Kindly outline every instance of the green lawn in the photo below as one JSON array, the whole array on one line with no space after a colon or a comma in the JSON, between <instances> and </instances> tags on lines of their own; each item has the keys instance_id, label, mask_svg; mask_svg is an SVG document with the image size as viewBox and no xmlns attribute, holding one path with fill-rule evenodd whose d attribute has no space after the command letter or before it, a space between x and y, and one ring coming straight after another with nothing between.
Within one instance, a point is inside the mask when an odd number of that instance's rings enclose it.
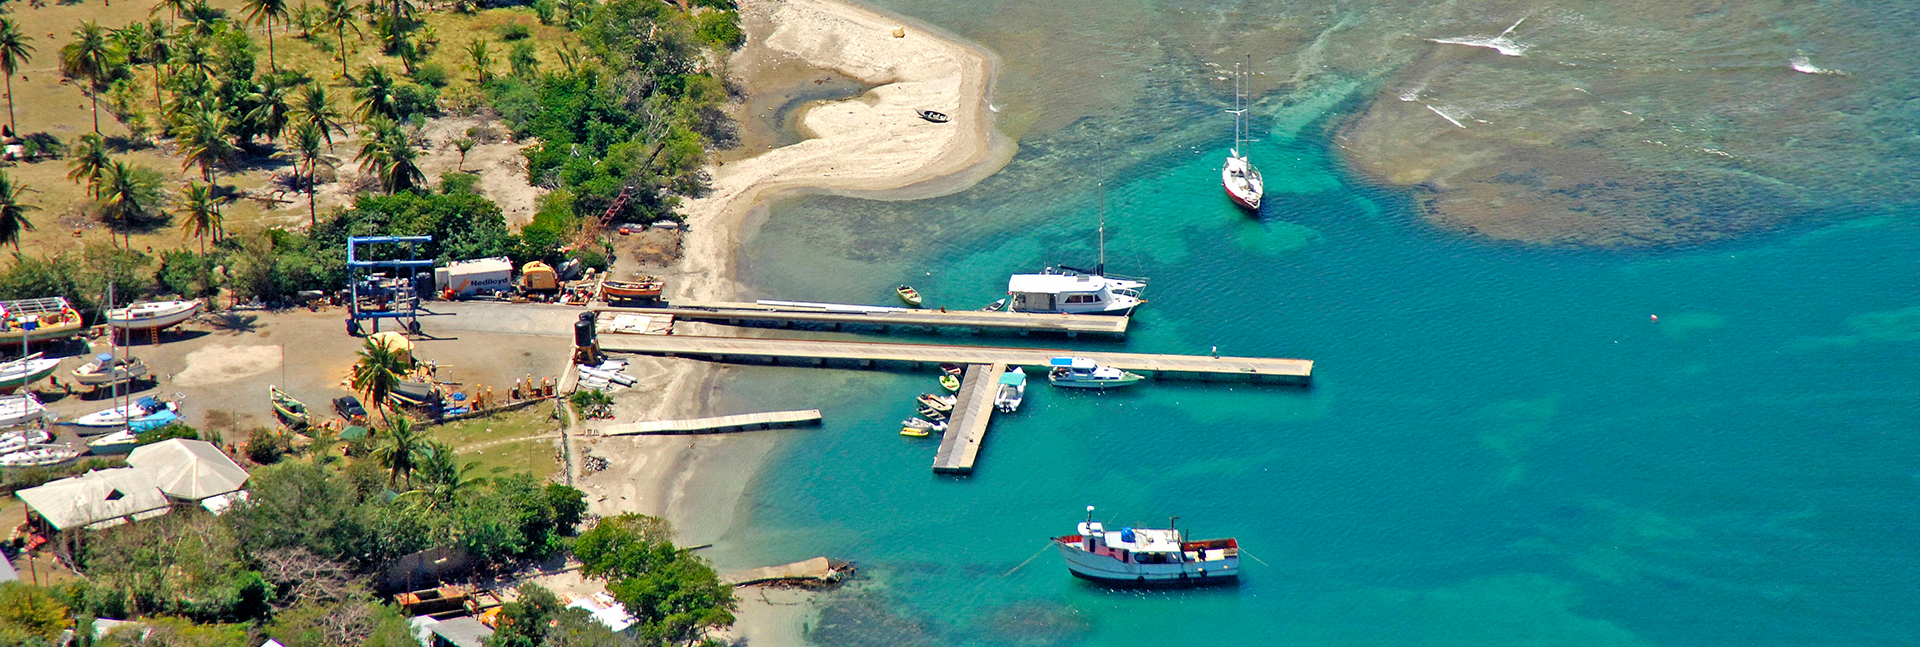
<instances>
[{"instance_id":1,"label":"green lawn","mask_svg":"<svg viewBox=\"0 0 1920 647\"><path fill-rule=\"evenodd\" d=\"M554 407L545 403L534 405L522 410L430 427L427 434L432 438L450 444L459 452L462 463L478 462L480 475L490 475L496 467L509 471L527 471L540 478L547 478L559 472L561 465L556 456L557 447L552 439L518 440L534 436L558 435L563 423L553 417Z\"/></svg>"}]
</instances>

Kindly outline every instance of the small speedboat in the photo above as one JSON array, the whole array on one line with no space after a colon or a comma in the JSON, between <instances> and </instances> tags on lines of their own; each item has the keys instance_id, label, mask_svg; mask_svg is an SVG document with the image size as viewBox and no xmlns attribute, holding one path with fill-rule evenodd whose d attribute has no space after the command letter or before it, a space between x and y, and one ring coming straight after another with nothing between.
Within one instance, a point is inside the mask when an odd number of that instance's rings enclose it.
<instances>
[{"instance_id":1,"label":"small speedboat","mask_svg":"<svg viewBox=\"0 0 1920 647\"><path fill-rule=\"evenodd\" d=\"M0 467L14 468L47 466L68 462L79 456L81 452L77 449L58 446L44 446L0 455Z\"/></svg>"},{"instance_id":2,"label":"small speedboat","mask_svg":"<svg viewBox=\"0 0 1920 647\"><path fill-rule=\"evenodd\" d=\"M292 429L299 429L308 425L310 420L308 406L280 390L275 386L269 386L269 393L271 404L280 420Z\"/></svg>"},{"instance_id":3,"label":"small speedboat","mask_svg":"<svg viewBox=\"0 0 1920 647\"><path fill-rule=\"evenodd\" d=\"M951 411L958 398L951 394L942 396L931 394L923 394L916 400L920 405L933 408L933 409L944 412Z\"/></svg>"},{"instance_id":4,"label":"small speedboat","mask_svg":"<svg viewBox=\"0 0 1920 647\"><path fill-rule=\"evenodd\" d=\"M124 308L108 310L106 314L107 323L112 327L129 330L164 329L188 320L200 311L203 305L198 299L141 303Z\"/></svg>"},{"instance_id":5,"label":"small speedboat","mask_svg":"<svg viewBox=\"0 0 1920 647\"><path fill-rule=\"evenodd\" d=\"M958 376L950 374L942 374L939 379L939 384L949 392L957 392L961 385L961 380Z\"/></svg>"},{"instance_id":6,"label":"small speedboat","mask_svg":"<svg viewBox=\"0 0 1920 647\"><path fill-rule=\"evenodd\" d=\"M138 357L116 356L111 353L96 354L96 359L70 372L76 382L82 385L96 387L127 383L144 378L149 374L149 369Z\"/></svg>"},{"instance_id":7,"label":"small speedboat","mask_svg":"<svg viewBox=\"0 0 1920 647\"><path fill-rule=\"evenodd\" d=\"M85 428L104 429L124 426L131 420L138 420L164 410L170 410L178 406L173 403L160 401L152 396L140 398L131 404L100 411L77 418L68 424ZM104 433L104 431L97 431L93 433Z\"/></svg>"},{"instance_id":8,"label":"small speedboat","mask_svg":"<svg viewBox=\"0 0 1920 647\"><path fill-rule=\"evenodd\" d=\"M52 421L56 417L31 393L24 394L0 396L0 428L9 427L41 421Z\"/></svg>"},{"instance_id":9,"label":"small speedboat","mask_svg":"<svg viewBox=\"0 0 1920 647\"><path fill-rule=\"evenodd\" d=\"M138 438L139 432L130 429L116 432L94 439L88 443L90 453L98 455L123 454L130 452L139 445Z\"/></svg>"},{"instance_id":10,"label":"small speedboat","mask_svg":"<svg viewBox=\"0 0 1920 647\"><path fill-rule=\"evenodd\" d=\"M1028 376L1022 368L1016 366L1010 368L999 377L999 387L995 400L995 406L998 411L1006 413L1011 413L1017 410L1023 401Z\"/></svg>"},{"instance_id":11,"label":"small speedboat","mask_svg":"<svg viewBox=\"0 0 1920 647\"><path fill-rule=\"evenodd\" d=\"M943 433L947 427L946 422L933 422L919 418L910 418L902 421L901 435L913 437L925 437L933 433Z\"/></svg>"},{"instance_id":12,"label":"small speedboat","mask_svg":"<svg viewBox=\"0 0 1920 647\"><path fill-rule=\"evenodd\" d=\"M923 301L922 297L919 292L910 286L904 284L897 287L896 291L900 299L904 302L912 306L918 307L922 305Z\"/></svg>"},{"instance_id":13,"label":"small speedboat","mask_svg":"<svg viewBox=\"0 0 1920 647\"><path fill-rule=\"evenodd\" d=\"M21 387L32 383L51 375L60 364L60 360L43 358L37 353L24 358L0 364L0 391L9 393Z\"/></svg>"},{"instance_id":14,"label":"small speedboat","mask_svg":"<svg viewBox=\"0 0 1920 647\"><path fill-rule=\"evenodd\" d=\"M1091 358L1055 357L1050 360L1049 381L1055 386L1069 388L1081 388L1104 389L1130 385L1143 380L1143 376L1110 367L1100 366Z\"/></svg>"},{"instance_id":15,"label":"small speedboat","mask_svg":"<svg viewBox=\"0 0 1920 647\"><path fill-rule=\"evenodd\" d=\"M601 287L604 300L659 299L662 295L664 287L664 282L652 276L645 276L633 281L618 281L608 280L603 282Z\"/></svg>"},{"instance_id":16,"label":"small speedboat","mask_svg":"<svg viewBox=\"0 0 1920 647\"><path fill-rule=\"evenodd\" d=\"M947 115L937 111L921 109L917 109L916 114L926 121L937 123L948 123L951 118Z\"/></svg>"}]
</instances>

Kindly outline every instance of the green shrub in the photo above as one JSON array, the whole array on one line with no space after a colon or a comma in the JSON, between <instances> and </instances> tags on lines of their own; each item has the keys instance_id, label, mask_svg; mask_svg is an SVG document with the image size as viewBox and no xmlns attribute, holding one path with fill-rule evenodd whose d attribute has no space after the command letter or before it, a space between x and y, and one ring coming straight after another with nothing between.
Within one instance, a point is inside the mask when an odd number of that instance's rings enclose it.
<instances>
[{"instance_id":1,"label":"green shrub","mask_svg":"<svg viewBox=\"0 0 1920 647\"><path fill-rule=\"evenodd\" d=\"M411 75L412 79L422 85L437 88L443 88L447 86L449 78L448 73L442 65L432 62L426 62L418 65Z\"/></svg>"},{"instance_id":2,"label":"green shrub","mask_svg":"<svg viewBox=\"0 0 1920 647\"><path fill-rule=\"evenodd\" d=\"M175 438L194 439L202 439L199 431L193 427L183 423L174 423L163 427L138 433L137 440L140 445L148 445Z\"/></svg>"},{"instance_id":3,"label":"green shrub","mask_svg":"<svg viewBox=\"0 0 1920 647\"><path fill-rule=\"evenodd\" d=\"M248 459L259 465L270 465L277 462L291 451L290 440L283 434L263 427L257 428L250 432L247 449Z\"/></svg>"},{"instance_id":4,"label":"green shrub","mask_svg":"<svg viewBox=\"0 0 1920 647\"><path fill-rule=\"evenodd\" d=\"M737 12L730 10L704 12L695 15L696 33L701 39L713 45L730 51L738 49L745 42L746 36L739 24L739 17Z\"/></svg>"},{"instance_id":5,"label":"green shrub","mask_svg":"<svg viewBox=\"0 0 1920 647\"><path fill-rule=\"evenodd\" d=\"M529 38L531 34L530 28L524 24L515 22L502 25L497 29L501 38L506 41L517 41Z\"/></svg>"},{"instance_id":6,"label":"green shrub","mask_svg":"<svg viewBox=\"0 0 1920 647\"><path fill-rule=\"evenodd\" d=\"M542 25L553 25L557 14L558 6L556 0L537 0L532 6L534 13Z\"/></svg>"},{"instance_id":7,"label":"green shrub","mask_svg":"<svg viewBox=\"0 0 1920 647\"><path fill-rule=\"evenodd\" d=\"M440 178L440 194L478 194L477 188L479 180L478 175L471 173L453 171L442 174Z\"/></svg>"}]
</instances>

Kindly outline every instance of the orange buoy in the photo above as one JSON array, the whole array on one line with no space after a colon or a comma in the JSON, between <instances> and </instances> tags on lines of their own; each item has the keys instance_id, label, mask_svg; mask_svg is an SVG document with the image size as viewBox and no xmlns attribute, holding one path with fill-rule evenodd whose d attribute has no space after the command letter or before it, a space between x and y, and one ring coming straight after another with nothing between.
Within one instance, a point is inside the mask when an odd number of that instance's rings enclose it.
<instances>
[{"instance_id":1,"label":"orange buoy","mask_svg":"<svg viewBox=\"0 0 1920 647\"><path fill-rule=\"evenodd\" d=\"M1651 319L1652 322L1657 323L1658 319L1657 315L1650 315Z\"/></svg>"}]
</instances>

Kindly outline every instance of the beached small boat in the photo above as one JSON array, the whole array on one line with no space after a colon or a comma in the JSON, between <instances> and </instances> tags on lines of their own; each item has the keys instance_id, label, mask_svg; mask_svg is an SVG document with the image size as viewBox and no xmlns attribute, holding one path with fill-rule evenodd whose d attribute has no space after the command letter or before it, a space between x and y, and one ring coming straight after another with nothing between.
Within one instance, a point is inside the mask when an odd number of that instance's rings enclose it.
<instances>
[{"instance_id":1,"label":"beached small boat","mask_svg":"<svg viewBox=\"0 0 1920 647\"><path fill-rule=\"evenodd\" d=\"M922 297L919 292L910 286L904 284L897 287L896 291L900 299L909 305L917 307L922 305L923 301Z\"/></svg>"},{"instance_id":2,"label":"beached small boat","mask_svg":"<svg viewBox=\"0 0 1920 647\"><path fill-rule=\"evenodd\" d=\"M1104 389L1130 385L1143 380L1143 376L1111 367L1099 366L1094 360L1086 358L1056 357L1050 360L1049 381L1055 386L1069 388L1081 388Z\"/></svg>"},{"instance_id":3,"label":"beached small boat","mask_svg":"<svg viewBox=\"0 0 1920 647\"><path fill-rule=\"evenodd\" d=\"M28 429L0 434L0 454L10 453L26 449L31 445L46 443L52 439L51 434L43 429Z\"/></svg>"},{"instance_id":4,"label":"beached small boat","mask_svg":"<svg viewBox=\"0 0 1920 647\"><path fill-rule=\"evenodd\" d=\"M954 395L950 394L943 396L931 394L923 394L916 399L920 405L932 408L936 410L944 412L951 411L958 398Z\"/></svg>"},{"instance_id":5,"label":"beached small boat","mask_svg":"<svg viewBox=\"0 0 1920 647\"><path fill-rule=\"evenodd\" d=\"M129 330L165 329L183 322L191 318L201 310L203 303L198 300L178 300L141 303L124 308L108 310L106 314L107 323L112 327Z\"/></svg>"},{"instance_id":6,"label":"beached small boat","mask_svg":"<svg viewBox=\"0 0 1920 647\"><path fill-rule=\"evenodd\" d=\"M605 281L601 284L602 298L609 301L616 300L657 299L661 297L664 289L664 282L652 276L646 276L633 281Z\"/></svg>"},{"instance_id":7,"label":"beached small boat","mask_svg":"<svg viewBox=\"0 0 1920 647\"><path fill-rule=\"evenodd\" d=\"M1238 542L1232 538L1186 541L1176 528L1152 529L1124 527L1117 531L1107 531L1101 522L1092 521L1093 506L1088 506L1088 518L1077 526L1078 534L1054 537L1053 541L1073 576L1112 586L1131 587L1142 586L1175 587L1231 583L1238 578Z\"/></svg>"},{"instance_id":8,"label":"beached small boat","mask_svg":"<svg viewBox=\"0 0 1920 647\"><path fill-rule=\"evenodd\" d=\"M169 410L177 406L173 403L160 401L152 396L141 398L130 404L100 411L77 418L68 424L84 428L80 433L87 435L86 429L95 429L94 433L104 433L108 429L125 426L131 420L138 420L164 410Z\"/></svg>"},{"instance_id":9,"label":"beached small boat","mask_svg":"<svg viewBox=\"0 0 1920 647\"><path fill-rule=\"evenodd\" d=\"M0 393L10 393L19 388L45 378L53 373L60 364L60 360L43 358L36 353L24 358L0 364Z\"/></svg>"},{"instance_id":10,"label":"beached small boat","mask_svg":"<svg viewBox=\"0 0 1920 647\"><path fill-rule=\"evenodd\" d=\"M292 429L299 429L308 425L310 420L308 406L280 390L275 386L269 386L269 395L272 406L280 420Z\"/></svg>"},{"instance_id":11,"label":"beached small boat","mask_svg":"<svg viewBox=\"0 0 1920 647\"><path fill-rule=\"evenodd\" d=\"M72 337L79 333L84 326L84 319L77 310L73 309L64 297L46 297L40 298L0 302L0 341L34 341Z\"/></svg>"},{"instance_id":12,"label":"beached small boat","mask_svg":"<svg viewBox=\"0 0 1920 647\"><path fill-rule=\"evenodd\" d=\"M998 411L1009 413L1016 411L1023 402L1027 379L1027 375L1021 367L1011 367L999 377L999 388L995 398L995 406Z\"/></svg>"},{"instance_id":13,"label":"beached small boat","mask_svg":"<svg viewBox=\"0 0 1920 647\"><path fill-rule=\"evenodd\" d=\"M1236 86L1235 109L1227 111L1235 115L1234 143L1221 169L1222 184L1230 200L1242 207L1257 213L1263 197L1264 189L1263 180L1259 171L1241 151L1246 139L1246 109L1244 101L1248 83L1245 76L1251 72L1237 64L1235 75Z\"/></svg>"},{"instance_id":14,"label":"beached small boat","mask_svg":"<svg viewBox=\"0 0 1920 647\"><path fill-rule=\"evenodd\" d=\"M59 446L44 446L0 455L0 467L13 468L36 467L55 465L71 461L79 456L81 451L77 449Z\"/></svg>"},{"instance_id":15,"label":"beached small boat","mask_svg":"<svg viewBox=\"0 0 1920 647\"><path fill-rule=\"evenodd\" d=\"M95 387L126 383L144 378L149 375L149 368L137 357L116 356L111 353L103 353L95 356L95 360L80 367L71 372L76 382L82 385Z\"/></svg>"},{"instance_id":16,"label":"beached small boat","mask_svg":"<svg viewBox=\"0 0 1920 647\"><path fill-rule=\"evenodd\" d=\"M961 379L955 375L947 374L942 374L939 379L939 384L949 392L957 392L961 385Z\"/></svg>"},{"instance_id":17,"label":"beached small boat","mask_svg":"<svg viewBox=\"0 0 1920 647\"><path fill-rule=\"evenodd\" d=\"M36 423L44 421L50 422L57 417L42 404L33 393L0 396L0 428L11 427L24 424Z\"/></svg>"},{"instance_id":18,"label":"beached small boat","mask_svg":"<svg viewBox=\"0 0 1920 647\"><path fill-rule=\"evenodd\" d=\"M951 118L947 115L937 111L920 109L915 112L924 120L935 123L948 123Z\"/></svg>"},{"instance_id":19,"label":"beached small boat","mask_svg":"<svg viewBox=\"0 0 1920 647\"><path fill-rule=\"evenodd\" d=\"M139 445L138 438L139 432L128 429L96 438L88 443L90 453L97 455L126 454L130 452Z\"/></svg>"}]
</instances>

